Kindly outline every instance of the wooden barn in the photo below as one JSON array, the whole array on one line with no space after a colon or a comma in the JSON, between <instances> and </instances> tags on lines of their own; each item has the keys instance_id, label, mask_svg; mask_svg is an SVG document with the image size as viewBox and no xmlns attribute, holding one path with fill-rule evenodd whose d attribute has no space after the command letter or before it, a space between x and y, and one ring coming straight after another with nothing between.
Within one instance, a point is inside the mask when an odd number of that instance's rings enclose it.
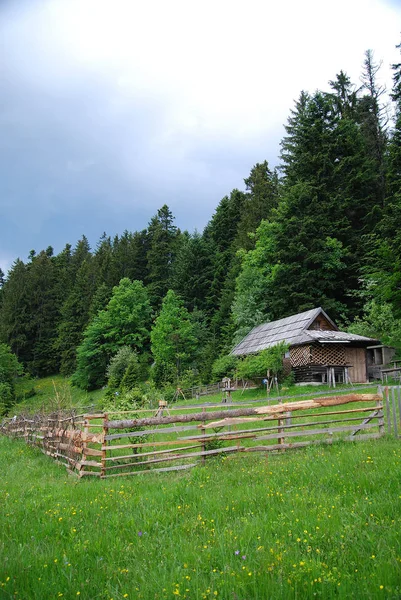
<instances>
[{"instance_id":1,"label":"wooden barn","mask_svg":"<svg viewBox=\"0 0 401 600\"><path fill-rule=\"evenodd\" d=\"M329 383L333 385L337 382L354 383L366 383L369 379L368 371L367 348L380 343L379 340L340 331L321 307L255 327L232 351L232 355L243 356L259 352L280 342L286 342L289 346L289 351L284 359L287 367L295 373L295 382L300 383Z\"/></svg>"}]
</instances>

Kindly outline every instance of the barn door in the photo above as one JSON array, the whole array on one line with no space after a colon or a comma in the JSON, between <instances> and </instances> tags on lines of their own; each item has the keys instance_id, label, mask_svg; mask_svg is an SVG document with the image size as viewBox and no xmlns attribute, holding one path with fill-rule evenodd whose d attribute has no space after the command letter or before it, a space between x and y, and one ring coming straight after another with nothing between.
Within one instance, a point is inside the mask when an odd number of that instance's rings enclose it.
<instances>
[{"instance_id":1,"label":"barn door","mask_svg":"<svg viewBox=\"0 0 401 600\"><path fill-rule=\"evenodd\" d=\"M356 348L346 347L346 363L349 365L353 365L349 369L349 375L352 383L363 383L367 382L366 352L364 348Z\"/></svg>"}]
</instances>

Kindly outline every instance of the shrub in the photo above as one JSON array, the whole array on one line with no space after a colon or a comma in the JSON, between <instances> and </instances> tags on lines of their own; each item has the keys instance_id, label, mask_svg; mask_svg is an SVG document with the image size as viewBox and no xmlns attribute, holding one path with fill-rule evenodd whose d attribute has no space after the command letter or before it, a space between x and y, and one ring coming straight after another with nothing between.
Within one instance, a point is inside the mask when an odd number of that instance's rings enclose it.
<instances>
[{"instance_id":1,"label":"shrub","mask_svg":"<svg viewBox=\"0 0 401 600\"><path fill-rule=\"evenodd\" d=\"M238 364L238 357L230 355L225 355L215 360L212 367L212 376L214 381L223 379L225 377L234 378Z\"/></svg>"},{"instance_id":2,"label":"shrub","mask_svg":"<svg viewBox=\"0 0 401 600\"><path fill-rule=\"evenodd\" d=\"M135 376L135 381L132 383L136 383L138 372L138 361L136 353L128 346L124 346L119 349L116 355L111 358L107 370L108 386L111 388L118 388L127 371L131 366L131 371ZM130 386L134 388L134 385Z\"/></svg>"},{"instance_id":3,"label":"shrub","mask_svg":"<svg viewBox=\"0 0 401 600\"><path fill-rule=\"evenodd\" d=\"M283 371L283 359L288 349L288 345L281 343L264 350L256 355L250 355L240 362L238 366L238 377L245 379L251 379L266 376L268 371L279 378Z\"/></svg>"}]
</instances>

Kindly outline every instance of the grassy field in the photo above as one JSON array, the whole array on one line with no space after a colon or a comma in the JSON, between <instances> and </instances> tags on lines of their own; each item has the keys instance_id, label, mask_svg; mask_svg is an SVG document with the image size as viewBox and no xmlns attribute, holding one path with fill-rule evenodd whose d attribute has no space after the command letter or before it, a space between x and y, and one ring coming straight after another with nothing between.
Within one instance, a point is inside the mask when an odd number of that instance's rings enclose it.
<instances>
[{"instance_id":1,"label":"grassy field","mask_svg":"<svg viewBox=\"0 0 401 600\"><path fill-rule=\"evenodd\" d=\"M129 479L77 481L66 476L64 469L22 442L0 438L0 598L107 600L169 598L243 600L278 598L401 598L401 450L399 439L386 438L375 441L310 448L274 456L244 456L210 460L206 465L181 474L152 474Z\"/></svg>"},{"instance_id":2,"label":"grassy field","mask_svg":"<svg viewBox=\"0 0 401 600\"><path fill-rule=\"evenodd\" d=\"M59 375L39 379L22 378L17 387L17 392L19 399L18 403L11 409L10 414L18 414L27 412L34 413L43 410L49 412L58 408L83 407L88 408L92 407L96 410L102 409L105 393L104 389L86 392L70 385L70 380ZM277 402L277 396L284 397L306 394L314 394L324 392L336 393L349 386L339 385L335 391L327 386L294 386L280 388L278 392L273 389L267 398L265 389L258 388L234 391L232 395L233 402L246 402L254 400ZM198 400L189 397L185 399L179 395L174 405L181 406L212 404L222 404L223 393L207 396L203 396ZM361 392L366 391L366 386L354 386L355 392ZM377 385L371 385L372 389L377 389ZM163 398L162 392L159 399Z\"/></svg>"},{"instance_id":3,"label":"grassy field","mask_svg":"<svg viewBox=\"0 0 401 600\"><path fill-rule=\"evenodd\" d=\"M59 375L55 375L39 379L21 378L17 385L18 403L12 408L11 413L16 414L27 412L34 413L43 410L47 412L61 408L80 407L93 407L98 408L102 407L105 390L97 390L90 392L83 391L71 385L69 379Z\"/></svg>"}]
</instances>

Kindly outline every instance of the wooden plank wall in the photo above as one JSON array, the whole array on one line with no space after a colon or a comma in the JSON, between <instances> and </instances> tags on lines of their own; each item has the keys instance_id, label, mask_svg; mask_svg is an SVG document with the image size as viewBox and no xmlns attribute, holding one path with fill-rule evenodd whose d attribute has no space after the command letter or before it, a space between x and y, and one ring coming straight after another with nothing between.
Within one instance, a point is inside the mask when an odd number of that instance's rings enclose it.
<instances>
[{"instance_id":1,"label":"wooden plank wall","mask_svg":"<svg viewBox=\"0 0 401 600\"><path fill-rule=\"evenodd\" d=\"M238 453L259 452L276 452L318 443L331 443L337 439L352 440L381 437L385 432L382 393L350 394L316 398L273 405L241 405L217 407L166 409L163 414L142 410L135 413L69 415L57 415L33 419L21 418L8 421L2 428L2 433L25 438L27 442L38 445L44 453L63 463L70 472L82 477L96 477L105 478L188 469L216 456L225 457ZM385 398L390 406L393 398L387 394Z\"/></svg>"}]
</instances>

